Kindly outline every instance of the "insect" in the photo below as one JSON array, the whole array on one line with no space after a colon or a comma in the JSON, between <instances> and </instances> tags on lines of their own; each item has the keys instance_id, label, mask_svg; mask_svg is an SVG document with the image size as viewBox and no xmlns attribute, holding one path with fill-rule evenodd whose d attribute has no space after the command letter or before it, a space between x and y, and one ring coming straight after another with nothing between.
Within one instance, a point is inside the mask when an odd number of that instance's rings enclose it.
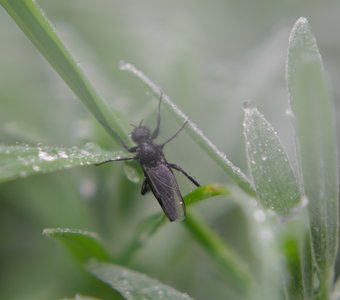
<instances>
[{"instance_id":1,"label":"insect","mask_svg":"<svg viewBox=\"0 0 340 300\"><path fill-rule=\"evenodd\" d=\"M108 162L117 161L137 160L140 164L143 170L144 178L141 189L142 196L151 190L158 201L164 212L170 221L179 221L185 219L185 204L173 171L174 170L181 172L196 186L201 186L198 182L178 165L167 162L163 152L163 147L177 136L187 124L188 120L167 140L159 145L153 142L158 137L160 130L160 113L162 98L161 94L158 107L157 124L156 128L152 131L146 126L142 125L142 120L138 126L132 125L134 128L130 135L136 146L129 147L116 132L112 131L122 145L128 152L136 154L132 157L124 157L105 161L96 165L100 165Z\"/></svg>"}]
</instances>

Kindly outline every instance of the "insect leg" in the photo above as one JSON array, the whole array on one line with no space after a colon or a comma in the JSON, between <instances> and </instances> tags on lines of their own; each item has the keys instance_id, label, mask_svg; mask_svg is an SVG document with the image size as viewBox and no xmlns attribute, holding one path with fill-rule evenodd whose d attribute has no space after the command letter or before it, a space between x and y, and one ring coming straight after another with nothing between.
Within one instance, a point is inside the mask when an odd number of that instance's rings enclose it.
<instances>
[{"instance_id":1,"label":"insect leg","mask_svg":"<svg viewBox=\"0 0 340 300\"><path fill-rule=\"evenodd\" d=\"M187 119L175 134L159 146L164 147L164 145L168 143L176 137L184 128L187 123L188 123L189 119Z\"/></svg>"},{"instance_id":2,"label":"insect leg","mask_svg":"<svg viewBox=\"0 0 340 300\"><path fill-rule=\"evenodd\" d=\"M151 138L152 136L152 139L158 138L156 137L159 135L160 127L160 111L161 105L163 94L163 93L161 90L160 96L158 108L157 123L157 125L153 132Z\"/></svg>"},{"instance_id":3,"label":"insect leg","mask_svg":"<svg viewBox=\"0 0 340 300\"><path fill-rule=\"evenodd\" d=\"M133 147L129 147L120 136L119 134L110 127L108 126L103 122L100 123L110 132L110 133L115 139L118 142L128 151L130 152L134 152L133 149Z\"/></svg>"},{"instance_id":4,"label":"insect leg","mask_svg":"<svg viewBox=\"0 0 340 300\"><path fill-rule=\"evenodd\" d=\"M95 166L99 166L106 163L116 161L123 161L134 160L137 158L133 157L124 157L122 158L112 159L105 161L95 164Z\"/></svg>"},{"instance_id":5,"label":"insect leg","mask_svg":"<svg viewBox=\"0 0 340 300\"><path fill-rule=\"evenodd\" d=\"M148 179L146 178L145 178L142 184L141 191L141 195L145 195L146 193L150 191L150 187L148 183Z\"/></svg>"},{"instance_id":6,"label":"insect leg","mask_svg":"<svg viewBox=\"0 0 340 300\"><path fill-rule=\"evenodd\" d=\"M194 184L198 187L201 185L190 175L186 172L179 166L175 164L168 163L167 165L171 168L181 172Z\"/></svg>"}]
</instances>

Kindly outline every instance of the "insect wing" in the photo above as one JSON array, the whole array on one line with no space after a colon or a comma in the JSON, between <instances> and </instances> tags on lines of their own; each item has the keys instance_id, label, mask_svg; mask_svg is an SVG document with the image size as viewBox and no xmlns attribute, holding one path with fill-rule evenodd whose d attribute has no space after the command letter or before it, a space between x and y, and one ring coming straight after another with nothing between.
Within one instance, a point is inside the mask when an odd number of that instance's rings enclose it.
<instances>
[{"instance_id":1,"label":"insect wing","mask_svg":"<svg viewBox=\"0 0 340 300\"><path fill-rule=\"evenodd\" d=\"M144 170L148 179L150 187L153 193L157 199L163 210L167 216L171 221L180 221L184 219L185 215L185 206L175 177L171 170L166 164L160 164L156 166L149 168L145 168Z\"/></svg>"}]
</instances>

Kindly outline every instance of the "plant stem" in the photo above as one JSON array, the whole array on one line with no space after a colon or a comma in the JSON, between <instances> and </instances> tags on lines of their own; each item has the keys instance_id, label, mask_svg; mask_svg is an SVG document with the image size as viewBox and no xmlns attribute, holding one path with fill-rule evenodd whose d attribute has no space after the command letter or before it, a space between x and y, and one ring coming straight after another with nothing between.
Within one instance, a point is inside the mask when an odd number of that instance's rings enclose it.
<instances>
[{"instance_id":1,"label":"plant stem","mask_svg":"<svg viewBox=\"0 0 340 300\"><path fill-rule=\"evenodd\" d=\"M242 259L221 240L219 236L214 233L204 222L201 218L200 218L191 212L187 214L184 224L189 231L196 240L218 264L222 267L230 282L230 284L238 290L246 293L254 283L254 279L247 266L243 263Z\"/></svg>"}]
</instances>

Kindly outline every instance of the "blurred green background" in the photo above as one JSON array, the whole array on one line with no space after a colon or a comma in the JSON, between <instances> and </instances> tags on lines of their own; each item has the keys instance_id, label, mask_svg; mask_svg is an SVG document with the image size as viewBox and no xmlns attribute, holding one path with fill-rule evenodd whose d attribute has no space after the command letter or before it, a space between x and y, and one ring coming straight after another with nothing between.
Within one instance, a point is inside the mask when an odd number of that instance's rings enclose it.
<instances>
[{"instance_id":1,"label":"blurred green background","mask_svg":"<svg viewBox=\"0 0 340 300\"><path fill-rule=\"evenodd\" d=\"M232 162L247 172L242 126L242 103L250 99L256 101L259 109L277 130L294 163L292 129L286 114L287 100L285 77L285 61L289 32L299 16L307 16L317 40L333 90L337 119L339 115L340 41L338 31L340 27L340 1L264 1L128 1L42 0L38 2L95 87L111 108L117 110L127 122L137 124L143 117L147 125L154 126L157 101L143 84L132 76L119 70L118 65L121 60L133 63L155 81L228 157ZM140 184L131 183L126 177L122 162L99 167L89 166L14 181L0 185L0 299L55 299L80 293L106 298L109 293L108 288L84 273L58 245L42 236L42 229L50 227L68 227L95 231L104 239L114 254L119 252L128 241L136 226L142 218L161 209L152 195L139 196ZM96 122L32 45L5 11L0 8L0 143L7 145L22 143L50 145L79 146L92 142L108 149L120 149ZM131 266L199 299L225 299L229 294L221 271L189 237L180 224L171 224L164 227L134 259ZM222 198L198 205L195 209L242 255L249 255L246 239L247 230L243 215L237 207ZM217 182L232 183L223 171L200 150L187 134L183 133L165 149L168 160L179 164L203 183ZM163 109L160 140L165 140L177 129L179 124ZM184 194L194 188L179 174L178 179Z\"/></svg>"}]
</instances>

